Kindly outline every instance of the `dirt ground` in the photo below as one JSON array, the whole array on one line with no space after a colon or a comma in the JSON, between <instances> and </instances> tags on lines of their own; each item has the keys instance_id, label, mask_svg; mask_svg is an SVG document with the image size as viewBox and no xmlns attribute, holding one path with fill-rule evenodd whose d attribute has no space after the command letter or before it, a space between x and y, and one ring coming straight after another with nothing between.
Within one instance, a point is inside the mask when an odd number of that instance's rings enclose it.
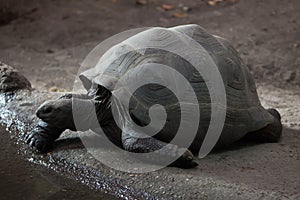
<instances>
[{"instance_id":1,"label":"dirt ground","mask_svg":"<svg viewBox=\"0 0 300 200\"><path fill-rule=\"evenodd\" d=\"M129 29L142 27L159 26L168 27L182 24L195 23L202 26L212 33L229 39L239 52L255 78L261 100L264 106L278 108L283 117L284 125L300 128L300 37L300 1L294 0L281 1L277 0L268 0L264 1L254 0L224 0L212 6L211 1L205 0L140 0L143 4L137 4L135 0L88 0L84 1L50 0L41 1L35 0L26 1L18 0L14 5L12 1L1 0L0 2L8 2L2 7L11 12L8 19L2 17L0 29L0 60L16 68L29 79L35 89L42 91L72 91L75 77L83 60L95 46L110 36Z\"/></svg>"},{"instance_id":2,"label":"dirt ground","mask_svg":"<svg viewBox=\"0 0 300 200\"><path fill-rule=\"evenodd\" d=\"M93 48L99 43L110 36L129 29L148 26L159 26L168 27L181 24L195 23L202 26L212 33L229 39L238 50L253 73L258 84L265 83L285 89L299 90L300 86L300 19L300 2L296 0L281 1L277 0L243 0L239 1L229 0L210 6L207 1L201 0L148 0L145 5L137 5L134 0L88 0L84 1L48 0L43 1L32 0L28 1L21 1L13 6L12 11L17 14L16 18L0 27L0 55L1 61L17 68L30 80L34 88L41 90L48 90L52 87L57 87L70 91L73 86L74 78L82 61ZM162 5L169 3L174 7L169 10L162 9ZM183 12L182 5L188 10Z\"/></svg>"},{"instance_id":3,"label":"dirt ground","mask_svg":"<svg viewBox=\"0 0 300 200\"><path fill-rule=\"evenodd\" d=\"M42 91L71 91L74 83L74 79L82 61L95 46L105 39L122 31L134 28L149 26L159 26L168 27L182 24L195 23L202 26L212 33L229 39L239 52L255 78L262 103L267 107L274 107L278 108L283 117L283 123L287 128L285 137L292 136L288 139L292 145L294 150L292 153L299 165L299 145L300 110L300 0L267 0L263 1L257 0L226 0L214 5L206 0L157 0L139 1L147 4L137 5L135 0L88 0L84 1L66 0L47 0L41 1L35 0L23 1L12 8L11 17L0 20L0 60L16 68L29 79L35 89ZM222 172L219 168L212 172L220 176L224 175L225 179L232 176L235 181L247 182L246 178L236 176L230 159L228 166L230 175ZM268 167L273 166L280 168L281 164L277 165L266 163L255 167L260 169L257 178L268 172ZM277 181L271 177L263 183L272 190L280 190L280 188L272 188L272 182ZM300 182L295 180L293 189L300 188ZM286 155L278 153L276 157L278 161L282 160L280 156ZM298 172L294 172L287 177L297 177ZM255 185L255 178L251 178L251 184ZM285 180L279 186L285 185L289 180ZM240 158L236 158L237 164L241 162ZM284 165L283 169L288 171L288 167ZM210 167L215 166L214 159ZM172 6L163 6L163 4L171 4ZM251 172L251 168L245 169ZM254 160L248 163L253 164Z\"/></svg>"}]
</instances>

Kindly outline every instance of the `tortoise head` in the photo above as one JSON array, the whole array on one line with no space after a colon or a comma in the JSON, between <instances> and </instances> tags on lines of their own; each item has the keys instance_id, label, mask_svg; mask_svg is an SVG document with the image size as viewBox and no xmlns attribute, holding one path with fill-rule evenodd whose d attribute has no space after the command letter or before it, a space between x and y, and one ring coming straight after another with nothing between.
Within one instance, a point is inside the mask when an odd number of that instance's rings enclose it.
<instances>
[{"instance_id":1,"label":"tortoise head","mask_svg":"<svg viewBox=\"0 0 300 200\"><path fill-rule=\"evenodd\" d=\"M85 131L99 124L104 124L110 121L112 116L109 108L110 102L110 98L104 98L100 95L95 97L96 99L61 98L54 100L50 100L45 102L37 109L36 113L37 117L52 126L63 129L69 129L73 131L79 130L81 131ZM96 100L97 98L102 100Z\"/></svg>"},{"instance_id":2,"label":"tortoise head","mask_svg":"<svg viewBox=\"0 0 300 200\"><path fill-rule=\"evenodd\" d=\"M36 114L37 116L45 122L54 126L58 128L68 129L72 130L76 130L73 118L72 107L72 99L58 99L56 100L50 100L45 102L37 109Z\"/></svg>"}]
</instances>

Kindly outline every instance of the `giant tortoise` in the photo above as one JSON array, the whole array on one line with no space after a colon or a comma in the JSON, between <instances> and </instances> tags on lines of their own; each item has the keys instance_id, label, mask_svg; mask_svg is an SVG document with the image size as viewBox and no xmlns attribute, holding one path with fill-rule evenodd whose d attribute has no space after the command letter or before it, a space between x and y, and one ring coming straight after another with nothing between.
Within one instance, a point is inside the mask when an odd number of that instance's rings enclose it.
<instances>
[{"instance_id":1,"label":"giant tortoise","mask_svg":"<svg viewBox=\"0 0 300 200\"><path fill-rule=\"evenodd\" d=\"M188 60L175 53L164 48L155 48L150 45L142 50L134 48L130 51L122 52L130 44L125 41L112 47L108 52L101 59L113 61L102 65L100 61L94 68L82 72L79 77L88 94L66 94L57 99L44 102L35 113L40 120L27 138L28 144L39 151L44 152L49 150L55 141L66 129L83 131L94 128L88 117L83 117L80 127L77 126L73 117L72 102L76 100L86 106L85 111L90 110L89 106L93 105L100 125L111 142L127 151L145 153L160 149L170 142L178 130L181 112L178 98L167 87L153 83L146 84L140 87L133 93L128 106L129 116L119 111L120 119L133 121L139 126L143 127L150 123L149 108L154 105L158 104L164 107L167 115L165 123L162 129L152 137L137 137L136 130L121 127L115 120L111 107L114 94L114 88L119 80L131 69L135 69L142 64L151 68L151 64L160 64L168 66L180 73L189 81L196 95L200 111L199 125L194 139L186 149L178 144L174 144L162 154L172 157L179 157L170 165L185 168L196 166L194 156L198 154L207 132L210 120L212 119L211 108L212 103L208 86L216 80L206 80L200 72L195 69ZM226 105L219 105L227 108L223 129L215 147L223 147L245 137L264 142L277 142L281 135L282 127L280 114L274 109L263 109L258 97L255 84L252 76L235 49L223 38L210 34L204 29L197 25L182 25L170 28L150 28L127 39L132 42L137 38L139 42L150 44L152 40L158 42L163 47L176 45L180 42L184 44L181 38L187 38L199 44L217 67L220 73L226 91ZM151 70L137 71L134 75L143 77L160 76L160 72L158 68L155 74L151 74ZM192 56L200 56L187 49L181 48ZM171 41L163 35L174 35ZM192 113L184 113L191 116L189 120L193 120ZM200 57L196 59L209 59ZM210 66L199 66L205 68Z\"/></svg>"}]
</instances>

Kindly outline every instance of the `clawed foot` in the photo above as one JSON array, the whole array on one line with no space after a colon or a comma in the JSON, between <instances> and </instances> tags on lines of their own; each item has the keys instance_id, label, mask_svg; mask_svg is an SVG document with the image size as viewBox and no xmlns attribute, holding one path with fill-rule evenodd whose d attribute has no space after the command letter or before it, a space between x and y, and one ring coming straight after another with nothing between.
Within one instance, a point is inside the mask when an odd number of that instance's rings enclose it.
<instances>
[{"instance_id":1,"label":"clawed foot","mask_svg":"<svg viewBox=\"0 0 300 200\"><path fill-rule=\"evenodd\" d=\"M64 130L65 129L61 129L51 126L45 122L44 123L41 119L36 125L35 127L29 134L26 138L27 145L28 143L30 147L40 152L44 152L42 153L49 151L53 146L54 142L60 135Z\"/></svg>"},{"instance_id":2,"label":"clawed foot","mask_svg":"<svg viewBox=\"0 0 300 200\"><path fill-rule=\"evenodd\" d=\"M52 139L48 138L44 135L39 133L38 131L34 130L30 132L30 133L26 138L26 143L29 144L30 147L40 152L44 153L51 149L53 146L54 141Z\"/></svg>"},{"instance_id":3,"label":"clawed foot","mask_svg":"<svg viewBox=\"0 0 300 200\"><path fill-rule=\"evenodd\" d=\"M186 150L184 154L171 164L170 165L170 166L182 168L192 168L198 166L198 164L195 160L193 154L188 150Z\"/></svg>"}]
</instances>

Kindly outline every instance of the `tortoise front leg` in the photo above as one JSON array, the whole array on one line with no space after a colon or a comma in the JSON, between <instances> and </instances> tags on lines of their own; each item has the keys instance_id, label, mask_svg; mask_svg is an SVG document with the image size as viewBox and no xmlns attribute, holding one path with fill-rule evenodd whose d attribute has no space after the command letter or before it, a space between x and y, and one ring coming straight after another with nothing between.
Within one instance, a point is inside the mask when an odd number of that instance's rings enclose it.
<instances>
[{"instance_id":1,"label":"tortoise front leg","mask_svg":"<svg viewBox=\"0 0 300 200\"><path fill-rule=\"evenodd\" d=\"M62 99L50 100L45 102L37 109L36 114L40 119L33 129L29 134L27 138L27 143L32 147L39 151L44 152L49 150L53 146L53 142L58 138L64 130L69 129L73 131L81 130L82 131L88 130L90 127L90 123L94 121L91 120L91 113L96 109L94 108L95 100L78 99L60 98ZM76 111L77 115L81 117L81 121L76 124L73 118L73 104L76 105Z\"/></svg>"},{"instance_id":2,"label":"tortoise front leg","mask_svg":"<svg viewBox=\"0 0 300 200\"><path fill-rule=\"evenodd\" d=\"M196 166L199 165L195 162L193 154L190 151L173 144L168 144L164 142L158 140L152 137L143 138L135 137L138 135L142 135L141 133L137 133L132 130L125 130L122 134L122 142L124 149L131 152L140 153L145 153L152 152L156 151L159 155L159 158L163 159L167 157L176 159L174 162L169 165L170 166L178 167L183 168L191 168ZM159 164L159 160L154 160L154 158L150 157L148 157L149 161L154 163ZM159 151L161 149L166 146L167 144L169 148ZM181 155L177 160L176 158L180 155ZM183 154L181 152L185 151ZM147 154L144 155L147 156Z\"/></svg>"},{"instance_id":3,"label":"tortoise front leg","mask_svg":"<svg viewBox=\"0 0 300 200\"><path fill-rule=\"evenodd\" d=\"M53 147L54 142L61 134L65 129L54 127L56 126L51 126L51 125L41 120L39 120L37 124L36 124L34 128L29 134L26 138L26 141L29 146L41 152L46 152Z\"/></svg>"}]
</instances>

